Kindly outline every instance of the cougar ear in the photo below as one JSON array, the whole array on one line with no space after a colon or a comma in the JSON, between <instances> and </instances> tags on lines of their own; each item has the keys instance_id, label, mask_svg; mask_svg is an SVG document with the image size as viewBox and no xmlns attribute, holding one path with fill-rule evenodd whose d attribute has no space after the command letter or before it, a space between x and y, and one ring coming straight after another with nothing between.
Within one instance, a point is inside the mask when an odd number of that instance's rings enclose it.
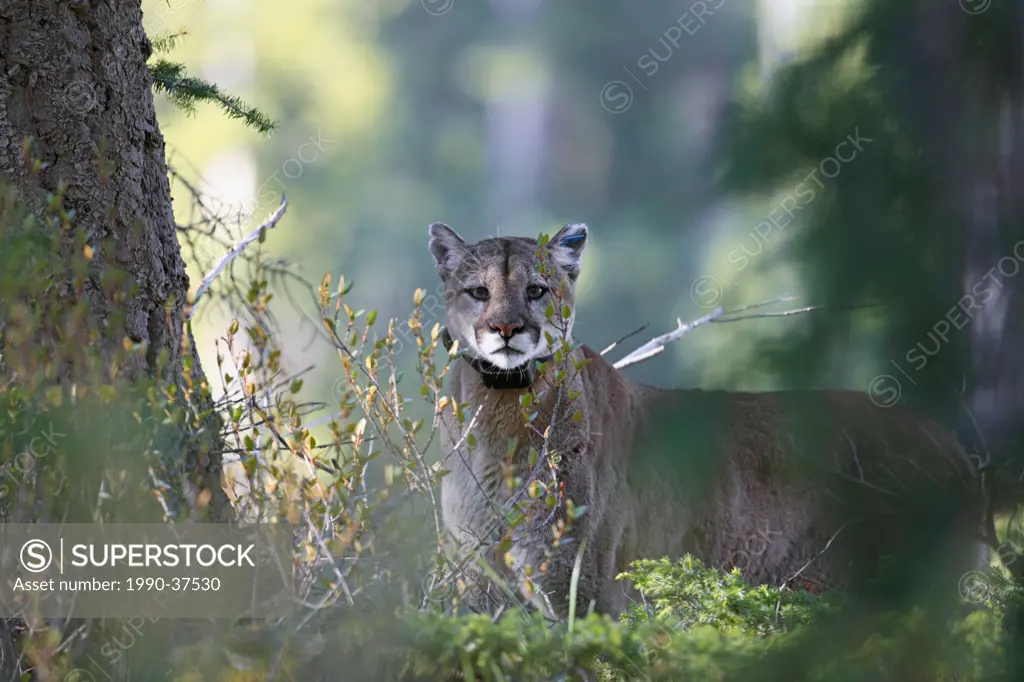
<instances>
[{"instance_id":1,"label":"cougar ear","mask_svg":"<svg viewBox=\"0 0 1024 682\"><path fill-rule=\"evenodd\" d=\"M435 260L438 271L442 279L457 268L468 246L466 242L450 227L442 223L434 223L429 226L429 248Z\"/></svg>"},{"instance_id":2,"label":"cougar ear","mask_svg":"<svg viewBox=\"0 0 1024 682\"><path fill-rule=\"evenodd\" d=\"M587 241L588 229L586 225L582 223L567 224L553 236L548 244L548 248L554 260L567 274L570 279L575 281L579 275L581 264L581 256Z\"/></svg>"}]
</instances>

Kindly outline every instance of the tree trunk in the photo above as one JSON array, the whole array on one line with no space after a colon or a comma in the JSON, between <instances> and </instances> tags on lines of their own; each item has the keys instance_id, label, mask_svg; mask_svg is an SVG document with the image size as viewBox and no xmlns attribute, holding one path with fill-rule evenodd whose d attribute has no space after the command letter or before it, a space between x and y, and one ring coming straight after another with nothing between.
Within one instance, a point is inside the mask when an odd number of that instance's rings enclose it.
<instances>
[{"instance_id":1,"label":"tree trunk","mask_svg":"<svg viewBox=\"0 0 1024 682\"><path fill-rule=\"evenodd\" d=\"M979 432L978 447L986 449L997 503L1004 511L1024 502L1024 458L1021 451L1024 438L1024 304L1024 200L1020 194L1024 175L1024 42L1019 31L1024 17L1024 7L1019 4L1005 8L1010 31L1001 44L1009 66L1000 72L978 70L974 75L970 103L976 116L969 137L973 153L963 191L964 212L969 216L966 250L968 260L964 278L965 290L982 281L991 282L992 300L980 310L971 328L971 365L968 403L972 413L971 426ZM1011 570L1024 577L1024 562L1017 558Z\"/></svg>"},{"instance_id":2,"label":"tree trunk","mask_svg":"<svg viewBox=\"0 0 1024 682\"><path fill-rule=\"evenodd\" d=\"M191 356L194 377L203 378L191 337L184 325L189 283L176 234L162 138L156 119L147 64L152 49L143 29L140 0L0 0L0 183L13 185L33 211L42 207L50 194L63 193L63 207L74 212L73 225L84 230L93 253L82 293L95 320L106 330L98 342L100 357L111 358L127 339L146 348L145 361L118 370L118 376L130 381L154 374L180 383L183 361ZM227 518L230 508L220 483L220 452L217 423L209 422L210 443L186 445L184 471L217 519ZM114 268L126 274L134 292L126 299L118 298L104 282L103 273ZM65 258L82 246L64 242L61 255ZM69 366L67 375L56 380L73 381L74 369Z\"/></svg>"},{"instance_id":3,"label":"tree trunk","mask_svg":"<svg viewBox=\"0 0 1024 682\"><path fill-rule=\"evenodd\" d=\"M977 303L967 309L969 349L956 380L963 380L963 403L959 408L958 433L985 468L996 511L1007 512L1024 502L1022 445L1024 438L1024 356L1021 352L1024 329L1024 209L1020 191L1024 173L1024 45L1021 35L1024 7L1019 3L993 7L974 15L951 3L940 8L923 1L919 6L915 40L908 40L908 63L916 66L915 87L906 89L907 107L917 107L914 119L930 140L931 164L940 179L938 187L944 211L958 218L959 232L938 237L961 249L963 262L959 272L963 301ZM1011 570L1024 577L1024 561L1015 558Z\"/></svg>"}]
</instances>

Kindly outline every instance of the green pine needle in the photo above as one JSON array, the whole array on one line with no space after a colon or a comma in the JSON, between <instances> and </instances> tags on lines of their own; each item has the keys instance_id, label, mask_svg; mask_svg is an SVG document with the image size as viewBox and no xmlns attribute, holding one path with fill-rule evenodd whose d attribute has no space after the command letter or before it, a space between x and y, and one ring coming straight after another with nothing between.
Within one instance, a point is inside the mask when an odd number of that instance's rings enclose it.
<instances>
[{"instance_id":1,"label":"green pine needle","mask_svg":"<svg viewBox=\"0 0 1024 682\"><path fill-rule=\"evenodd\" d=\"M163 54L172 51L177 45L178 41L184 38L187 34L187 31L183 26L176 31L165 31L158 34L151 38L151 43L152 49L155 54Z\"/></svg>"},{"instance_id":2,"label":"green pine needle","mask_svg":"<svg viewBox=\"0 0 1024 682\"><path fill-rule=\"evenodd\" d=\"M267 135L276 127L276 123L259 110L246 104L238 97L225 94L216 85L186 74L184 65L161 59L148 66L155 91L164 93L175 105L190 115L195 113L197 102L211 102L219 106L230 118L242 120L247 126L254 128L263 135Z\"/></svg>"}]
</instances>

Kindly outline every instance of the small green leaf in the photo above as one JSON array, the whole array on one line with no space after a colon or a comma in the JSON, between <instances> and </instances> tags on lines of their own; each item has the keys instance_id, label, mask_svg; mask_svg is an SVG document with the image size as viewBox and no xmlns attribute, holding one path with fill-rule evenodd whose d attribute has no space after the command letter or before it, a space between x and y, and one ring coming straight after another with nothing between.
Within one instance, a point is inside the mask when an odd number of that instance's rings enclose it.
<instances>
[{"instance_id":1,"label":"small green leaf","mask_svg":"<svg viewBox=\"0 0 1024 682\"><path fill-rule=\"evenodd\" d=\"M529 408L533 403L533 395L530 393L524 393L520 398L520 404L524 407Z\"/></svg>"},{"instance_id":2,"label":"small green leaf","mask_svg":"<svg viewBox=\"0 0 1024 682\"><path fill-rule=\"evenodd\" d=\"M371 310L367 316L366 322L366 326L369 327L373 325L377 318L377 310Z\"/></svg>"}]
</instances>

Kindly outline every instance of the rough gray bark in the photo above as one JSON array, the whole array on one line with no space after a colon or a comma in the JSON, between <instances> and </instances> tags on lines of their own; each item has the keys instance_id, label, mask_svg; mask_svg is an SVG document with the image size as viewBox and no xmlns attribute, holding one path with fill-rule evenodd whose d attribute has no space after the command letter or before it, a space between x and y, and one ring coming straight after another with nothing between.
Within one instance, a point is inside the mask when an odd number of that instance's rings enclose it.
<instances>
[{"instance_id":1,"label":"rough gray bark","mask_svg":"<svg viewBox=\"0 0 1024 682\"><path fill-rule=\"evenodd\" d=\"M156 372L157 354L167 351L169 379L180 373L184 354L189 353L200 376L198 358L183 326L189 283L176 234L162 138L156 119L146 61L152 49L143 29L140 0L0 0L0 182L16 186L30 206L38 207L47 195L65 186L64 207L75 211L75 225L87 230L90 244L113 244L112 248L97 248L85 291L90 309L100 323L120 318L103 340L112 352L126 337L147 344L146 365L123 369L129 380ZM184 468L195 484L209 493L214 518L226 518L230 508L220 484L220 450L213 435L209 443L190 446ZM100 272L112 267L127 273L137 292L125 302L116 301L100 285ZM43 162L38 173L31 170L26 157ZM207 431L217 434L216 423Z\"/></svg>"},{"instance_id":2,"label":"rough gray bark","mask_svg":"<svg viewBox=\"0 0 1024 682\"><path fill-rule=\"evenodd\" d=\"M65 205L76 210L76 224L84 226L97 237L124 236L120 251L99 256L127 270L141 286L141 295L131 302L127 334L135 341L146 340L154 352L163 347L176 355L188 282L175 235L162 138L157 125L145 62L151 48L142 29L140 3L129 0L110 2L33 2L26 0L5 0L0 17L0 176L31 197L40 188L54 193L61 182L68 183ZM32 137L32 155L46 164L36 181L23 163L25 136ZM180 304L168 325L162 305L172 297ZM104 315L110 304L98 295L92 302L98 315ZM131 228L137 221L146 227L137 237Z\"/></svg>"}]
</instances>

